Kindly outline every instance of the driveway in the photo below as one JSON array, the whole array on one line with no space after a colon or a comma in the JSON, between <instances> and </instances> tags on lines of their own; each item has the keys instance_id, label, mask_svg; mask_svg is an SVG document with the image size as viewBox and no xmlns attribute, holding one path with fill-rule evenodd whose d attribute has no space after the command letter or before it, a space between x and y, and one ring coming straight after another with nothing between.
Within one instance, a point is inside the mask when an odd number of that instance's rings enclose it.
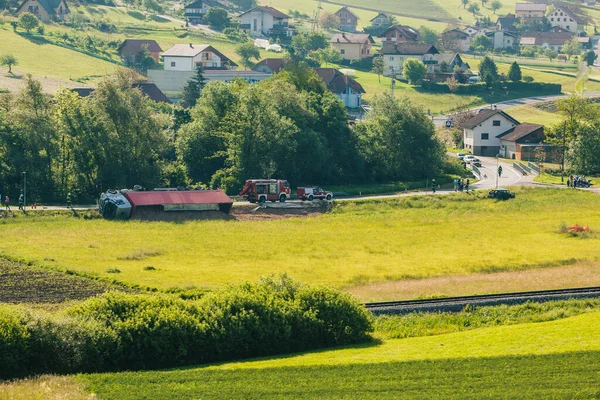
<instances>
[{"instance_id":1,"label":"driveway","mask_svg":"<svg viewBox=\"0 0 600 400\"><path fill-rule=\"evenodd\" d=\"M200 25L188 24L188 26L187 27L191 29L202 30L209 33L215 34L219 34L220 33L210 29L208 25ZM157 15L160 17L171 21L177 23L181 24L185 26L186 25L186 21L179 19L166 15Z\"/></svg>"}]
</instances>

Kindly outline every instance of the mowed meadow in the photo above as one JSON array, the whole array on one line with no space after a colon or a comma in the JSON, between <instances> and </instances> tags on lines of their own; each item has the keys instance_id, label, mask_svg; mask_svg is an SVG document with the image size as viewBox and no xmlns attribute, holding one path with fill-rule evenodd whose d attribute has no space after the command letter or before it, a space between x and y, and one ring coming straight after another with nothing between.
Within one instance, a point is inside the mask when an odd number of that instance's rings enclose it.
<instances>
[{"instance_id":1,"label":"mowed meadow","mask_svg":"<svg viewBox=\"0 0 600 400\"><path fill-rule=\"evenodd\" d=\"M600 196L589 192L554 189L518 189L516 199L504 202L487 199L484 192L336 203L331 211L321 216L264 221L196 221L184 223L88 220L62 216L8 218L1 221L0 253L7 257L61 270L71 270L115 280L129 284L162 289L174 287L195 287L210 288L234 282L251 281L269 274L287 273L295 280L310 283L321 283L347 288L373 283L470 274L521 270L597 261L600 236L593 232L584 239L559 233L561 224L583 224L600 230Z\"/></svg>"}]
</instances>

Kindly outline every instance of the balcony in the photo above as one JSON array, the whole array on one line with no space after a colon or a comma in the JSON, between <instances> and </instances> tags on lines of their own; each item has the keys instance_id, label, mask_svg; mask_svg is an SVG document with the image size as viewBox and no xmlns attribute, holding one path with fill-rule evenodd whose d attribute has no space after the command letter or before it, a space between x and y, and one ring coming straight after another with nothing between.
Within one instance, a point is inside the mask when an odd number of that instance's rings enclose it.
<instances>
[{"instance_id":1,"label":"balcony","mask_svg":"<svg viewBox=\"0 0 600 400\"><path fill-rule=\"evenodd\" d=\"M422 60L423 64L428 65L434 65L438 64L438 61L436 60Z\"/></svg>"}]
</instances>

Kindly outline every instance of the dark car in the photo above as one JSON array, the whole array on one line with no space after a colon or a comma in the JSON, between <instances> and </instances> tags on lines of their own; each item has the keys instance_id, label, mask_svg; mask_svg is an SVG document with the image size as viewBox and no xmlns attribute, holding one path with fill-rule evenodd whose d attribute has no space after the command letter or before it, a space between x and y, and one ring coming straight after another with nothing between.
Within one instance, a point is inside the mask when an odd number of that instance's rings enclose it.
<instances>
[{"instance_id":1,"label":"dark car","mask_svg":"<svg viewBox=\"0 0 600 400\"><path fill-rule=\"evenodd\" d=\"M474 166L478 167L482 167L481 161L478 159L472 159L471 161L471 165Z\"/></svg>"},{"instance_id":2,"label":"dark car","mask_svg":"<svg viewBox=\"0 0 600 400\"><path fill-rule=\"evenodd\" d=\"M496 190L491 190L488 195L488 198L498 199L501 200L505 200L513 198L515 198L515 194L506 189L494 189Z\"/></svg>"}]
</instances>

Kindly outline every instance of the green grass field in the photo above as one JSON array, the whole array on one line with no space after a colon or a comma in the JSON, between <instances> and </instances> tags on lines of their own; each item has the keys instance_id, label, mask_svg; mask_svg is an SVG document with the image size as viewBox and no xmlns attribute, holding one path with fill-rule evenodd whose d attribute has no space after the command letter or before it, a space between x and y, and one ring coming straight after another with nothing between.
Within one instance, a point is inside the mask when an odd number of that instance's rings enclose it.
<instances>
[{"instance_id":1,"label":"green grass field","mask_svg":"<svg viewBox=\"0 0 600 400\"><path fill-rule=\"evenodd\" d=\"M562 122L563 117L559 113L551 112L529 105L522 105L520 106L512 107L506 110L507 113L519 121L546 125L553 125Z\"/></svg>"},{"instance_id":2,"label":"green grass field","mask_svg":"<svg viewBox=\"0 0 600 400\"><path fill-rule=\"evenodd\" d=\"M102 399L199 398L292 398L296 399L341 398L381 399L398 398L440 399L455 398L596 398L600 393L598 384L600 365L600 340L595 329L589 329L600 324L600 311L548 322L531 323L494 327L427 337L415 337L404 339L384 339L379 343L244 362L227 363L204 367L159 371L80 375L74 379Z\"/></svg>"},{"instance_id":3,"label":"green grass field","mask_svg":"<svg viewBox=\"0 0 600 400\"><path fill-rule=\"evenodd\" d=\"M498 202L485 199L485 193L460 194L440 197L429 196L375 201L339 203L331 212L320 217L264 221L199 221L182 223L88 220L60 217L14 218L3 221L0 252L11 257L31 261L44 266L78 271L128 283L160 288L196 286L209 288L233 282L251 281L268 274L285 272L298 281L329 284L339 287L352 287L366 284L486 272L512 271L568 264L581 260L597 261L600 238L595 234L584 240L558 233L560 225L577 223L589 225L593 230L600 226L599 196L588 192L547 189L517 189L517 198L508 202ZM156 270L144 270L145 266L153 266ZM577 219L572 213L577 208ZM117 268L121 273L110 273Z\"/></svg>"}]
</instances>

